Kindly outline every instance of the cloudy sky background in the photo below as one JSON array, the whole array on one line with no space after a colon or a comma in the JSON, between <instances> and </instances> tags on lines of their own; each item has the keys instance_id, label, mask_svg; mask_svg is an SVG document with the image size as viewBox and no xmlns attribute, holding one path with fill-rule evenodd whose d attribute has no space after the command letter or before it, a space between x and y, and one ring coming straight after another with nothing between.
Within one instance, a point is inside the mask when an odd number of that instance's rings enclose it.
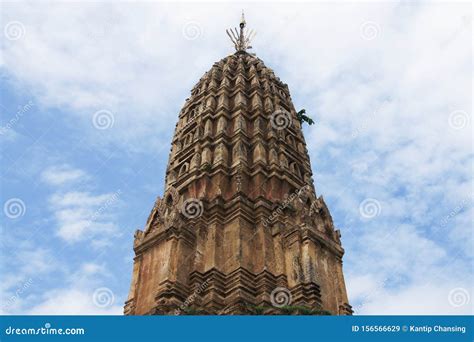
<instances>
[{"instance_id":1,"label":"cloudy sky background","mask_svg":"<svg viewBox=\"0 0 474 342\"><path fill-rule=\"evenodd\" d=\"M344 269L350 300L357 314L472 314L473 281L472 82L472 4L387 2L379 3L209 3L177 4L149 2L17 2L1 4L0 110L1 174L1 312L5 314L121 314L129 287L133 254L132 247L134 229L143 227L157 195L162 195L166 164L177 115L195 82L217 61L234 51L224 29L237 26L241 9L245 8L248 26L258 32L253 44L255 53L289 86L296 109L305 108L317 123L305 129L318 195L323 195L341 232L345 254Z\"/></svg>"}]
</instances>

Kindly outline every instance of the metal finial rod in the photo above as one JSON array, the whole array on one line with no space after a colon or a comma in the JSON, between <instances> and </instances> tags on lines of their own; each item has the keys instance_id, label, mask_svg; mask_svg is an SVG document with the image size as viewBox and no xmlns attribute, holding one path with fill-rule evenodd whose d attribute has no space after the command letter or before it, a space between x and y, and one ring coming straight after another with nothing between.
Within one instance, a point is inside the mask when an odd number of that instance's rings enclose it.
<instances>
[{"instance_id":1,"label":"metal finial rod","mask_svg":"<svg viewBox=\"0 0 474 342\"><path fill-rule=\"evenodd\" d=\"M246 23L244 14L243 10L240 23L239 22L240 32L235 28L226 30L226 32L229 37L234 45L236 51L246 51L247 49L251 49L250 43L254 36L255 36L255 32L253 30L247 31L246 28Z\"/></svg>"},{"instance_id":2,"label":"metal finial rod","mask_svg":"<svg viewBox=\"0 0 474 342\"><path fill-rule=\"evenodd\" d=\"M242 28L246 26L245 18L244 16L244 12L242 9L242 14L241 18L240 27Z\"/></svg>"}]
</instances>

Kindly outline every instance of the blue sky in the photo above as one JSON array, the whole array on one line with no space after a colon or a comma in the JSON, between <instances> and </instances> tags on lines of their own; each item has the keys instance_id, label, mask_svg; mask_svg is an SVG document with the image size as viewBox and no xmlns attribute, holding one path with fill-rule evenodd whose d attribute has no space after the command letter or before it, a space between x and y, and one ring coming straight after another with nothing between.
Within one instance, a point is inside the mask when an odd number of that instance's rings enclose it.
<instances>
[{"instance_id":1,"label":"blue sky","mask_svg":"<svg viewBox=\"0 0 474 342\"><path fill-rule=\"evenodd\" d=\"M454 4L389 2L381 3L287 4L283 3L165 4L155 2L43 3L2 3L0 77L1 207L1 311L5 314L121 314L130 283L134 230L143 227L157 195L162 195L166 163L177 116L194 83L218 60L233 52L224 30L237 25L241 8L246 8L248 26L258 32L253 44L255 53L288 85L296 108L305 108L317 124L304 129L318 194L325 197L337 227L341 229L345 255L344 270L351 303L360 314L472 314L473 289L472 76L472 10L469 2Z\"/></svg>"}]
</instances>

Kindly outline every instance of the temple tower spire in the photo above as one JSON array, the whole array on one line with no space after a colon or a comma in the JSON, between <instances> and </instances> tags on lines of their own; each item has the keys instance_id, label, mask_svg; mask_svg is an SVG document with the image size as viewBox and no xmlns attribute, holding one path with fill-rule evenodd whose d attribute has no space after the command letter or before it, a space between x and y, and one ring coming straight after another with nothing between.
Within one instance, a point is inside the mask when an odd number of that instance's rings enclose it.
<instances>
[{"instance_id":1,"label":"temple tower spire","mask_svg":"<svg viewBox=\"0 0 474 342\"><path fill-rule=\"evenodd\" d=\"M311 165L302 130L288 88L261 59L247 52L255 32L246 30L245 18L241 15L240 29L226 30L237 52L213 64L192 89L178 116L167 165L164 195L157 198L143 229L136 231L133 245L135 253L132 282L124 314L138 315L151 314L184 314L192 310L210 314L246 314L263 307L266 313L278 313L283 305L301 307L333 314L352 314L348 301L342 269L343 250L340 236L322 196L318 197L313 183Z\"/></svg>"}]
</instances>

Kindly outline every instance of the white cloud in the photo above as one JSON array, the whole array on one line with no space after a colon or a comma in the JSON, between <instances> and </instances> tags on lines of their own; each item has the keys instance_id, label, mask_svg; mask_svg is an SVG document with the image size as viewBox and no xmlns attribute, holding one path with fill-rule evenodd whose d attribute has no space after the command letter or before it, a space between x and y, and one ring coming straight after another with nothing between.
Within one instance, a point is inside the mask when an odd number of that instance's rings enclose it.
<instances>
[{"instance_id":1,"label":"white cloud","mask_svg":"<svg viewBox=\"0 0 474 342\"><path fill-rule=\"evenodd\" d=\"M85 263L69 277L69 284L65 287L47 291L41 296L40 302L29 310L27 314L40 315L123 315L123 310L122 303L117 303L116 295L113 290L105 286L101 285L101 279L106 271L103 266L93 263Z\"/></svg>"},{"instance_id":2,"label":"white cloud","mask_svg":"<svg viewBox=\"0 0 474 342\"><path fill-rule=\"evenodd\" d=\"M54 194L50 199L50 204L55 208L63 208L73 206L79 206L92 207L101 205L112 197L112 194L105 194L94 196L87 192L70 191L72 192Z\"/></svg>"},{"instance_id":3,"label":"white cloud","mask_svg":"<svg viewBox=\"0 0 474 342\"><path fill-rule=\"evenodd\" d=\"M39 263L29 264L25 259L17 260L15 264L22 265L17 274L21 278L7 286L5 282L8 278L2 277L2 285L0 314L62 315L123 315L123 303L119 301L121 297L112 284L116 283L110 281L113 277L104 265L93 262L87 262L82 264L75 270L71 272L72 266L66 262L59 263L55 258L49 258L51 265L47 270L43 267L37 270L33 270ZM51 272L61 270L65 274L55 286L45 291L42 283L43 277ZM43 257L43 251L37 255L29 254L30 258Z\"/></svg>"},{"instance_id":4,"label":"white cloud","mask_svg":"<svg viewBox=\"0 0 474 342\"><path fill-rule=\"evenodd\" d=\"M458 255L448 254L446 249L429 238L425 237L412 226L405 226L396 228L379 227L379 231L354 232L357 236L358 241L357 246L352 245L352 252L358 256L351 264L352 268L347 271L347 280L350 299L354 305L357 314L440 314L469 314L472 309L472 303L469 299L474 294L472 286L472 275L465 274L470 262ZM458 306L453 305L449 300L450 291L457 288L461 288L468 292L465 304Z\"/></svg>"},{"instance_id":5,"label":"white cloud","mask_svg":"<svg viewBox=\"0 0 474 342\"><path fill-rule=\"evenodd\" d=\"M41 240L35 239L37 230L32 230L33 236L26 230L18 234L8 235L8 239L3 241L7 249L2 248L2 267L7 271L3 274L0 288L2 305L0 308L1 314L122 314L122 303L117 302L119 295L114 293L115 289L109 289L109 283L113 276L104 264L98 264L93 261L83 263L80 267L74 268L74 259L59 256L70 246L61 244L52 253L53 240L48 239L47 248L41 247ZM53 227L57 235L64 241L71 243L86 241L96 250L100 249L101 253L94 255L94 260L99 259L107 246L120 235L115 223L116 217L115 209L120 203L121 189L111 193L96 194L88 191L60 191L56 192L49 196L47 204L53 215L49 220L43 213L40 222L35 222L36 225L56 223ZM87 181L91 178L83 171L66 166L48 168L42 175L43 180L55 188L61 188L68 184L77 184L78 180ZM81 251L82 262L91 255ZM49 282L52 277L58 278L56 283ZM103 289L97 294L97 289Z\"/></svg>"},{"instance_id":6,"label":"white cloud","mask_svg":"<svg viewBox=\"0 0 474 342\"><path fill-rule=\"evenodd\" d=\"M113 193L96 194L86 191L58 191L51 195L48 200L49 208L53 213L57 228L57 235L67 242L78 242L87 239L93 239L97 247L108 245L111 238L117 235L118 230L114 220L115 216L113 210L119 203L121 192L120 188ZM42 172L41 176L43 181L57 188L61 188L68 184L73 184L81 181L86 185L92 179L85 171L65 165L50 167Z\"/></svg>"},{"instance_id":7,"label":"white cloud","mask_svg":"<svg viewBox=\"0 0 474 342\"><path fill-rule=\"evenodd\" d=\"M418 284L398 289L397 291L381 289L368 296L368 299L360 309L359 314L376 315L382 313L388 315L438 315L442 313L446 315L469 315L474 313L472 300L473 290L472 285L465 283L464 287L460 287L458 282L453 283L433 284ZM461 288L460 293L463 297L459 303L453 302L453 291Z\"/></svg>"},{"instance_id":8,"label":"white cloud","mask_svg":"<svg viewBox=\"0 0 474 342\"><path fill-rule=\"evenodd\" d=\"M35 315L123 315L123 307L116 304L116 303L106 308L101 308L94 304L93 299L93 291L87 291L83 289L75 288L68 289L64 289L49 291L44 294L42 303L32 308L28 312L28 314Z\"/></svg>"},{"instance_id":9,"label":"white cloud","mask_svg":"<svg viewBox=\"0 0 474 342\"><path fill-rule=\"evenodd\" d=\"M19 251L15 256L16 260L20 266L18 269L21 273L30 274L36 273L34 274L46 273L51 271L56 268L56 264L50 250L39 247L32 249L24 249Z\"/></svg>"},{"instance_id":10,"label":"white cloud","mask_svg":"<svg viewBox=\"0 0 474 342\"><path fill-rule=\"evenodd\" d=\"M114 216L110 209L118 204L120 194L120 190L114 193L95 195L88 192L70 192L53 194L49 200L50 208L54 213L58 229L57 234L63 239L68 242L75 242L98 237L109 240L117 236L118 228L114 222Z\"/></svg>"},{"instance_id":11,"label":"white cloud","mask_svg":"<svg viewBox=\"0 0 474 342\"><path fill-rule=\"evenodd\" d=\"M85 171L79 169L73 168L67 165L62 165L60 166L53 166L48 168L42 172L41 176L42 180L48 184L56 186L74 182L87 180L89 177Z\"/></svg>"},{"instance_id":12,"label":"white cloud","mask_svg":"<svg viewBox=\"0 0 474 342\"><path fill-rule=\"evenodd\" d=\"M7 255L2 248L2 268L8 268L10 272L2 272L0 287L0 313L5 314L16 312L22 312L23 307L27 298L31 297L34 292L39 286L41 278L47 276L58 269L58 263L49 249L37 247L29 241L23 242L16 243L16 248L11 250Z\"/></svg>"},{"instance_id":13,"label":"white cloud","mask_svg":"<svg viewBox=\"0 0 474 342\"><path fill-rule=\"evenodd\" d=\"M194 11L164 4L148 3L66 3L42 2L41 6L24 3L5 4L4 21L15 20L23 23L26 33L20 40L6 41L2 46L3 68L20 84L34 90L39 103L47 107L58 107L72 114L72 118L90 129L86 134L95 135L92 123L93 114L100 110L110 111L114 117L114 125L105 137L112 139L115 143L126 144L131 148L144 148L139 141L146 137L149 144L162 145L159 133L168 132L169 126L162 125L163 120L173 121L185 99L185 95L204 72L214 63L215 59L232 50L222 29L211 34L210 26L216 25L215 18L213 23L203 21L210 13L199 5L194 5ZM206 34L196 41L189 41L183 36L182 29L191 19L195 19ZM201 51L200 58L190 58L194 53L181 53L190 47L195 51ZM215 51L217 41L223 48L220 54ZM33 53L39 63L32 63L30 58ZM202 43L210 47L202 52ZM220 36L220 40L214 40L211 36ZM195 66L200 61L206 61L203 65ZM170 86L178 84L182 87ZM50 20L45 21L46 15Z\"/></svg>"},{"instance_id":14,"label":"white cloud","mask_svg":"<svg viewBox=\"0 0 474 342\"><path fill-rule=\"evenodd\" d=\"M4 255L2 250L2 275L0 285L0 314L42 314L46 315L67 314L79 314L92 315L105 314L114 315L123 313L122 293L117 291L115 276L110 271L105 262L98 263L97 259L103 254L96 255L92 261L83 262L76 266L71 259L61 256L60 251L36 247L34 241L19 241L15 249ZM45 287L45 282L49 283L49 287ZM10 272L3 272L6 268Z\"/></svg>"},{"instance_id":15,"label":"white cloud","mask_svg":"<svg viewBox=\"0 0 474 342\"><path fill-rule=\"evenodd\" d=\"M469 10L465 5L431 4L408 5L398 4L391 11L378 13L377 21L382 33L373 41L349 47L354 42L346 30L334 44L345 45L342 50L349 51L354 60L334 65L316 61L322 68L330 65L323 78L317 75L319 71L311 69L310 54L298 54L298 60L310 77L298 83L307 88L309 102L320 121L307 136L313 164L316 171L316 186L331 204L329 209L336 212L336 224L341 225L344 246L346 250L345 265L350 300L361 314L460 314L470 312L472 303L454 308L447 300L449 291L455 287L465 288L472 295L472 177L470 167L472 160L472 138L469 124L462 130L453 129L449 121L450 113L461 107L470 115L471 43L470 32L463 23ZM381 214L370 220L362 220L358 214L358 206L365 198L375 198L382 204ZM443 219L461 204L465 209L443 223ZM332 55L335 63L342 59Z\"/></svg>"}]
</instances>

